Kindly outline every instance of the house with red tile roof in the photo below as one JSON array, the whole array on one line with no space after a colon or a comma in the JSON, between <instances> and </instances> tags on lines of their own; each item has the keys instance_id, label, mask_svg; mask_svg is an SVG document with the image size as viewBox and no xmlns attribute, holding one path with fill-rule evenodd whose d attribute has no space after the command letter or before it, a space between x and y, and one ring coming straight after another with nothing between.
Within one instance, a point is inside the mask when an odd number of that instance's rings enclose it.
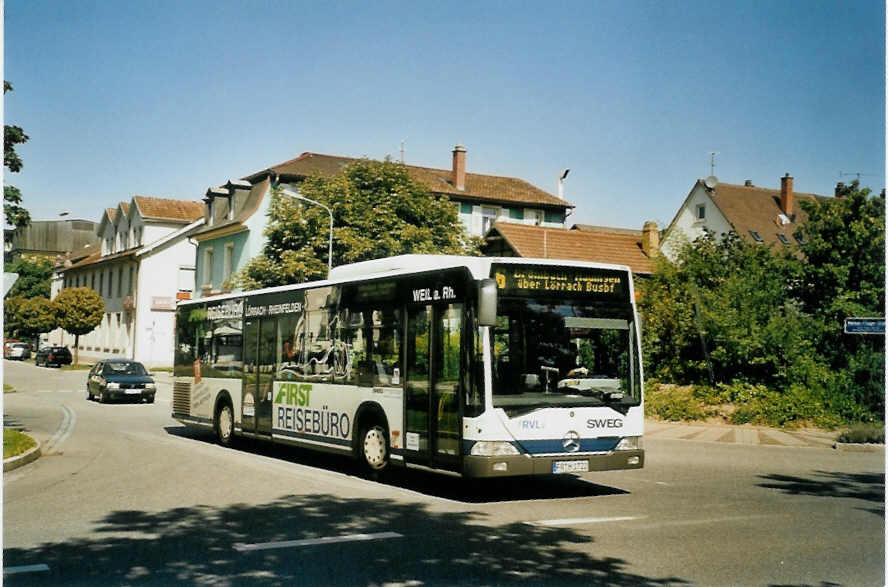
<instances>
[{"instance_id":1,"label":"house with red tile roof","mask_svg":"<svg viewBox=\"0 0 888 587\"><path fill-rule=\"evenodd\" d=\"M100 325L90 333L79 338L80 356L88 360L116 357L139 360L149 366L170 366L173 360L173 318L176 300L190 297L194 284L194 264L195 246L188 237L204 223L204 206L199 202L136 195L128 202L120 202L116 207L104 209L97 228L100 244L74 251L57 262L54 280L54 294L67 287L90 287L102 296L105 306L105 315ZM50 344L73 345L75 337L59 329L49 335Z\"/></svg>"},{"instance_id":2,"label":"house with red tile roof","mask_svg":"<svg viewBox=\"0 0 888 587\"><path fill-rule=\"evenodd\" d=\"M551 259L577 260L617 265L628 266L635 275L646 276L654 272L653 258L658 254L658 230L655 222L647 222L641 231L627 229L582 225L574 225L572 229L542 227L497 222L485 237L484 254L488 256L512 256Z\"/></svg>"},{"instance_id":3,"label":"house with red tile roof","mask_svg":"<svg viewBox=\"0 0 888 587\"><path fill-rule=\"evenodd\" d=\"M208 189L205 198L205 226L193 236L198 243L197 262L197 296L210 296L232 290L229 278L252 258L261 253L265 242L263 231L267 218L270 187L275 184L298 193L302 182L310 176L332 177L340 174L345 166L361 159L350 157L305 152L297 157L251 174L239 180L230 180L222 186ZM436 194L452 201L467 231L474 236L483 236L496 223L508 223L555 228L563 228L567 214L574 205L521 179L467 172L467 148L458 144L452 151L452 164L450 169L404 165L410 177Z\"/></svg>"},{"instance_id":4,"label":"house with red tile roof","mask_svg":"<svg viewBox=\"0 0 888 587\"><path fill-rule=\"evenodd\" d=\"M666 257L672 259L684 243L690 242L703 235L707 230L719 235L733 231L748 242L768 246L793 248L803 242L804 236L800 229L808 217L799 202L826 198L820 195L794 192L794 178L787 173L780 181L780 188L766 188L754 186L749 179L742 185L720 183L713 177L695 183L670 224L663 233L661 248Z\"/></svg>"}]
</instances>

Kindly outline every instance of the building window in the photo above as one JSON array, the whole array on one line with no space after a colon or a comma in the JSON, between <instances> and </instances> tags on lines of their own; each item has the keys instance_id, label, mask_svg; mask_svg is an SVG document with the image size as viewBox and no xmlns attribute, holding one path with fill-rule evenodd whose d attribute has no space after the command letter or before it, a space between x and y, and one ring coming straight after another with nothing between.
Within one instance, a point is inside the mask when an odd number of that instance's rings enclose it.
<instances>
[{"instance_id":1,"label":"building window","mask_svg":"<svg viewBox=\"0 0 888 587\"><path fill-rule=\"evenodd\" d=\"M226 243L224 249L223 282L228 280L232 275L234 268L234 243Z\"/></svg>"},{"instance_id":2,"label":"building window","mask_svg":"<svg viewBox=\"0 0 888 587\"><path fill-rule=\"evenodd\" d=\"M509 218L513 220L524 220L524 210L521 208L513 208L509 210Z\"/></svg>"},{"instance_id":3,"label":"building window","mask_svg":"<svg viewBox=\"0 0 888 587\"><path fill-rule=\"evenodd\" d=\"M91 289L95 290L95 272L93 272L90 277L90 287Z\"/></svg>"},{"instance_id":4,"label":"building window","mask_svg":"<svg viewBox=\"0 0 888 587\"><path fill-rule=\"evenodd\" d=\"M212 285L212 269L214 252L212 247L207 247L204 252L202 279L203 285Z\"/></svg>"},{"instance_id":5,"label":"building window","mask_svg":"<svg viewBox=\"0 0 888 587\"><path fill-rule=\"evenodd\" d=\"M118 286L117 297L121 297L123 294L122 295L123 287L123 269L121 266L118 270Z\"/></svg>"},{"instance_id":6,"label":"building window","mask_svg":"<svg viewBox=\"0 0 888 587\"><path fill-rule=\"evenodd\" d=\"M696 206L696 220L700 221L705 220L706 216L706 209L705 204L700 204Z\"/></svg>"},{"instance_id":7,"label":"building window","mask_svg":"<svg viewBox=\"0 0 888 587\"><path fill-rule=\"evenodd\" d=\"M492 227L495 222L499 212L497 208L487 207L482 207L482 235L487 233Z\"/></svg>"},{"instance_id":8,"label":"building window","mask_svg":"<svg viewBox=\"0 0 888 587\"><path fill-rule=\"evenodd\" d=\"M759 243L763 243L763 239L760 234L760 233L756 231L750 230L749 232L755 242Z\"/></svg>"},{"instance_id":9,"label":"building window","mask_svg":"<svg viewBox=\"0 0 888 587\"><path fill-rule=\"evenodd\" d=\"M193 266L180 266L178 273L178 290L182 292L189 292L193 291L195 280L195 270Z\"/></svg>"},{"instance_id":10,"label":"building window","mask_svg":"<svg viewBox=\"0 0 888 587\"><path fill-rule=\"evenodd\" d=\"M783 234L778 232L777 237L778 239L783 245L788 246L790 245L790 242L788 238Z\"/></svg>"},{"instance_id":11,"label":"building window","mask_svg":"<svg viewBox=\"0 0 888 587\"><path fill-rule=\"evenodd\" d=\"M133 271L133 267L131 266L129 267L128 286L128 295L132 295L133 293L134 288Z\"/></svg>"},{"instance_id":12,"label":"building window","mask_svg":"<svg viewBox=\"0 0 888 587\"><path fill-rule=\"evenodd\" d=\"M467 203L460 203L460 213L467 214L471 214L473 208L471 204Z\"/></svg>"},{"instance_id":13,"label":"building window","mask_svg":"<svg viewBox=\"0 0 888 587\"><path fill-rule=\"evenodd\" d=\"M235 216L234 212L235 198L233 194L228 197L228 212L227 219L230 221L234 220Z\"/></svg>"},{"instance_id":14,"label":"building window","mask_svg":"<svg viewBox=\"0 0 888 587\"><path fill-rule=\"evenodd\" d=\"M211 197L207 203L208 214L208 218L207 225L212 227L214 224L214 211L215 213L214 199Z\"/></svg>"},{"instance_id":15,"label":"building window","mask_svg":"<svg viewBox=\"0 0 888 587\"><path fill-rule=\"evenodd\" d=\"M550 223L554 223L563 224L565 219L563 211L557 210L547 210L544 212L545 222Z\"/></svg>"},{"instance_id":16,"label":"building window","mask_svg":"<svg viewBox=\"0 0 888 587\"><path fill-rule=\"evenodd\" d=\"M525 223L528 223L534 225L539 225L541 222L541 214L540 210L526 210L524 214Z\"/></svg>"},{"instance_id":17,"label":"building window","mask_svg":"<svg viewBox=\"0 0 888 587\"><path fill-rule=\"evenodd\" d=\"M113 278L114 276L113 269L109 268L108 273L108 297L114 296L113 295L114 288L113 285Z\"/></svg>"},{"instance_id":18,"label":"building window","mask_svg":"<svg viewBox=\"0 0 888 587\"><path fill-rule=\"evenodd\" d=\"M101 271L99 275L99 288L98 293L103 296L104 294L104 271Z\"/></svg>"}]
</instances>

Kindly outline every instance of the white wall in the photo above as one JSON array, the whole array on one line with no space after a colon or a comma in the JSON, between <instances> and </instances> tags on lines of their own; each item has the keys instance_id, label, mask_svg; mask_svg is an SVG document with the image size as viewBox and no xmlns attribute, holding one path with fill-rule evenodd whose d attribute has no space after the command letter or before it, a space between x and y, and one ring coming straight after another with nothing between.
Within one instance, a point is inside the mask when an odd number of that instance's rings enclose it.
<instances>
[{"instance_id":1,"label":"white wall","mask_svg":"<svg viewBox=\"0 0 888 587\"><path fill-rule=\"evenodd\" d=\"M718 209L710 197L708 191L702 186L698 184L692 191L679 211L673 223L661 244L661 250L667 258L674 259L681 245L691 241L703 235L705 228L717 234L727 233L733 229ZM700 221L697 216L698 206L705 206L706 218Z\"/></svg>"}]
</instances>

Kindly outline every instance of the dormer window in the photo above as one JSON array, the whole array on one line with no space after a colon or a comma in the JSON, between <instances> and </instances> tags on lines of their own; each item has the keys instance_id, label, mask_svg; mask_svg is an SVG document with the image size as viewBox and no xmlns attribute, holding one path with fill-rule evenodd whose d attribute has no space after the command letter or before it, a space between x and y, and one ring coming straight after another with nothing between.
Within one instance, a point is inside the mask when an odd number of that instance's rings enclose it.
<instances>
[{"instance_id":1,"label":"dormer window","mask_svg":"<svg viewBox=\"0 0 888 587\"><path fill-rule=\"evenodd\" d=\"M207 221L208 226L214 226L214 198L210 197L207 202L208 216L208 223Z\"/></svg>"},{"instance_id":2,"label":"dormer window","mask_svg":"<svg viewBox=\"0 0 888 587\"><path fill-rule=\"evenodd\" d=\"M793 236L796 241L799 245L805 245L806 243L805 239L802 233L800 232L796 232Z\"/></svg>"},{"instance_id":3,"label":"dormer window","mask_svg":"<svg viewBox=\"0 0 888 587\"><path fill-rule=\"evenodd\" d=\"M233 221L235 216L234 212L235 198L233 193L228 196L228 209L227 220Z\"/></svg>"},{"instance_id":4,"label":"dormer window","mask_svg":"<svg viewBox=\"0 0 888 587\"><path fill-rule=\"evenodd\" d=\"M788 238L783 234L778 232L777 237L778 239L783 245L788 246L790 245L790 242Z\"/></svg>"},{"instance_id":5,"label":"dormer window","mask_svg":"<svg viewBox=\"0 0 888 587\"><path fill-rule=\"evenodd\" d=\"M759 232L751 230L749 232L755 242L759 243L763 243L764 242Z\"/></svg>"}]
</instances>

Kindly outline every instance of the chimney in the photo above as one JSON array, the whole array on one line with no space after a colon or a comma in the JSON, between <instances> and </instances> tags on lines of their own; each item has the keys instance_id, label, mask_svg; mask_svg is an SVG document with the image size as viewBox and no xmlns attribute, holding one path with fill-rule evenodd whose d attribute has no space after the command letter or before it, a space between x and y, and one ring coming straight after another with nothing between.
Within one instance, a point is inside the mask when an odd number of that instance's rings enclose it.
<instances>
[{"instance_id":1,"label":"chimney","mask_svg":"<svg viewBox=\"0 0 888 587\"><path fill-rule=\"evenodd\" d=\"M787 172L784 177L781 178L781 188L780 205L784 214L789 217L793 214L794 199L793 188L793 178Z\"/></svg>"},{"instance_id":2,"label":"chimney","mask_svg":"<svg viewBox=\"0 0 888 587\"><path fill-rule=\"evenodd\" d=\"M453 149L452 183L458 190L463 191L465 187L466 155L466 148L461 144L457 144Z\"/></svg>"},{"instance_id":3,"label":"chimney","mask_svg":"<svg viewBox=\"0 0 888 587\"><path fill-rule=\"evenodd\" d=\"M641 243L643 252L649 257L652 258L656 256L659 252L659 232L657 223L654 221L646 221L643 226Z\"/></svg>"},{"instance_id":4,"label":"chimney","mask_svg":"<svg viewBox=\"0 0 888 587\"><path fill-rule=\"evenodd\" d=\"M747 187L754 187L751 179L746 179L744 183L744 186Z\"/></svg>"}]
</instances>

